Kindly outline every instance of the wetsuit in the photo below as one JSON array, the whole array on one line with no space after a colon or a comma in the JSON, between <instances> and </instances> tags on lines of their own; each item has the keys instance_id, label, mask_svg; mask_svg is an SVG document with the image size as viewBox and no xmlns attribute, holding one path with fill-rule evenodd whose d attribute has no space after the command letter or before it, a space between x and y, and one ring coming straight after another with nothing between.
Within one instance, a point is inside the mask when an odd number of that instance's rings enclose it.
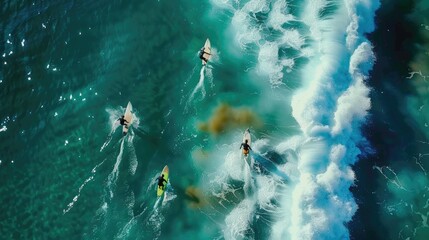
<instances>
[{"instance_id":1,"label":"wetsuit","mask_svg":"<svg viewBox=\"0 0 429 240\"><path fill-rule=\"evenodd\" d=\"M206 49L202 48L200 51L199 56L199 58L205 61L206 62L209 60L205 58L204 55L205 54L206 54L210 55L211 54L204 51Z\"/></svg>"},{"instance_id":2,"label":"wetsuit","mask_svg":"<svg viewBox=\"0 0 429 240\"><path fill-rule=\"evenodd\" d=\"M121 125L127 125L125 124L129 122L127 120L123 118L119 118L118 120L119 120Z\"/></svg>"},{"instance_id":3,"label":"wetsuit","mask_svg":"<svg viewBox=\"0 0 429 240\"><path fill-rule=\"evenodd\" d=\"M246 143L242 143L240 147L240 149L243 148L243 154L247 155L249 153L249 149L252 150L250 146L251 145L249 145Z\"/></svg>"},{"instance_id":4,"label":"wetsuit","mask_svg":"<svg viewBox=\"0 0 429 240\"><path fill-rule=\"evenodd\" d=\"M162 189L164 189L164 182L167 183L167 181L163 178L165 177L161 176L157 178L158 182L158 187Z\"/></svg>"}]
</instances>

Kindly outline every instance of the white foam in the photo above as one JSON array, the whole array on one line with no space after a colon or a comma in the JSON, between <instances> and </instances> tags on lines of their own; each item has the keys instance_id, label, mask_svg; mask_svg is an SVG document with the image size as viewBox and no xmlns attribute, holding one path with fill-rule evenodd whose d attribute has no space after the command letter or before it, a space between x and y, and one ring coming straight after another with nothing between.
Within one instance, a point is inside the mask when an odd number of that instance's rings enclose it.
<instances>
[{"instance_id":1,"label":"white foam","mask_svg":"<svg viewBox=\"0 0 429 240\"><path fill-rule=\"evenodd\" d=\"M134 175L136 171L138 166L138 162L137 157L134 146L132 141L131 139L128 143L129 155L130 161L129 170L131 175ZM132 135L134 134L132 133L131 133Z\"/></svg>"},{"instance_id":2,"label":"white foam","mask_svg":"<svg viewBox=\"0 0 429 240\"><path fill-rule=\"evenodd\" d=\"M357 128L353 128L353 124L357 121L362 121L366 117L367 113L370 108L371 104L369 97L369 89L365 85L361 79L351 86L338 98L337 103L337 109L334 114L334 120L335 124L332 129L332 134L337 135L344 130L353 131Z\"/></svg>"},{"instance_id":3,"label":"white foam","mask_svg":"<svg viewBox=\"0 0 429 240\"><path fill-rule=\"evenodd\" d=\"M279 44L272 42L267 42L261 46L258 57L258 69L265 74L269 76L270 83L273 85L279 85L282 83L283 73L282 71L283 67L278 60Z\"/></svg>"},{"instance_id":4,"label":"white foam","mask_svg":"<svg viewBox=\"0 0 429 240\"><path fill-rule=\"evenodd\" d=\"M257 207L261 208L268 212L279 214L280 210L274 203L276 199L277 203L281 198L278 191L279 186L284 186L284 184L270 174L266 175L259 175L253 170L251 171L243 156L240 151L232 149L231 144L226 147L228 151L223 164L217 168L215 172L209 175L212 196L218 198L218 203L226 209L228 209L223 203L234 204L234 208L225 216L225 223L223 232L225 239L251 239L255 236L252 228L252 224L255 219L262 217L264 221L271 221L264 219L264 216L257 214ZM264 151L271 148L270 143L268 139L257 139L252 144L253 151ZM228 184L231 180L240 181L244 185L234 186ZM285 165L283 169L290 169L291 164ZM244 191L244 195L234 193L238 190L239 192ZM234 203L238 200L240 201L238 204ZM239 145L239 143L233 145Z\"/></svg>"},{"instance_id":5,"label":"white foam","mask_svg":"<svg viewBox=\"0 0 429 240\"><path fill-rule=\"evenodd\" d=\"M133 210L135 203L135 196L133 191L130 191L130 195L126 197L126 201L127 209L128 216L133 217L134 213L133 214Z\"/></svg>"},{"instance_id":6,"label":"white foam","mask_svg":"<svg viewBox=\"0 0 429 240\"><path fill-rule=\"evenodd\" d=\"M253 231L249 225L252 219L255 206L255 202L250 199L245 199L237 205L225 218L225 223L224 236L226 240L234 239L248 239L249 235L253 235Z\"/></svg>"},{"instance_id":7,"label":"white foam","mask_svg":"<svg viewBox=\"0 0 429 240\"><path fill-rule=\"evenodd\" d=\"M293 115L303 133L290 138L274 147L277 152L287 157L288 162L278 167L289 175L291 181L278 196L272 190L276 183L267 178L258 178L258 186L269 184L266 192L256 192L256 202L267 208L274 207L269 204L269 200L280 198L282 218L273 224L271 239L349 239L349 233L346 225L352 218L358 207L349 190L355 179L355 175L350 165L355 163L361 151L357 146L363 139L360 132L361 125L365 120L371 105L369 97L370 90L365 83L374 61L374 54L365 34L374 29L374 15L380 1L362 0L331 1L327 0L304 0L298 12L295 6L289 6L285 0L215 1L216 5L233 12L231 28L234 32L236 42L241 46L243 51L248 51L258 57L257 70L274 87L281 86L290 72L295 71L302 86L299 90L294 92L291 103L288 96L284 96L285 104L291 104ZM244 232L249 231L249 216L252 216L252 196L248 196L226 217L227 228L224 233L226 239L244 237ZM228 177L239 180L245 177L239 167L236 156L229 154L224 165ZM296 69L297 58L306 58L305 65L300 69ZM259 147L256 141L252 147L262 150L267 142L261 143ZM271 34L272 28L277 33Z\"/></svg>"},{"instance_id":8,"label":"white foam","mask_svg":"<svg viewBox=\"0 0 429 240\"><path fill-rule=\"evenodd\" d=\"M285 30L283 31L283 35L281 38L281 43L286 45L292 48L297 50L301 50L301 49L305 43L305 38L300 34L298 30L294 29L292 30Z\"/></svg>"},{"instance_id":9,"label":"white foam","mask_svg":"<svg viewBox=\"0 0 429 240\"><path fill-rule=\"evenodd\" d=\"M215 63L217 64L221 63L221 60L220 55L221 57L220 51L216 48L212 46L211 47L211 54L210 58L208 62L209 65L211 65L211 63Z\"/></svg>"},{"instance_id":10,"label":"white foam","mask_svg":"<svg viewBox=\"0 0 429 240\"><path fill-rule=\"evenodd\" d=\"M155 235L154 239L158 239L160 237L161 233L161 227L165 220L165 217L157 206L159 206L159 203L161 199L159 198L156 203L154 209L150 215L146 223L147 226L151 227L152 230L154 235Z\"/></svg>"},{"instance_id":11,"label":"white foam","mask_svg":"<svg viewBox=\"0 0 429 240\"><path fill-rule=\"evenodd\" d=\"M114 166L112 171L109 175L108 177L107 186L109 190L110 196L110 198L113 198L114 194L113 192L116 185L116 181L118 177L119 171L118 173L120 162L121 164L122 158L125 138L122 138L120 142L120 150L118 155Z\"/></svg>"},{"instance_id":12,"label":"white foam","mask_svg":"<svg viewBox=\"0 0 429 240\"><path fill-rule=\"evenodd\" d=\"M321 0L309 3L303 20L311 27L311 37L317 42L314 46L318 47L319 59L313 59L304 73L305 85L293 98L292 104L294 116L297 120L307 138L299 150L299 161L300 179L293 193L292 212L292 225L288 231L292 239L348 239L349 235L345 223L351 220L356 211L357 206L349 189L355 179L355 175L349 164L353 164L357 159L357 155L361 152L356 145L363 139L360 135L360 125L365 118L370 107L369 89L364 82L373 63L374 58L371 46L358 31L360 26L354 14L347 10L359 8L362 12L366 6L360 2L347 1L345 5L339 5L334 17L323 20L319 19L318 14L323 7L327 6L328 2ZM374 14L374 8L365 9L372 17L365 20L371 22ZM350 33L345 39L341 40L344 32Z\"/></svg>"},{"instance_id":13,"label":"white foam","mask_svg":"<svg viewBox=\"0 0 429 240\"><path fill-rule=\"evenodd\" d=\"M211 3L217 7L222 9L231 11L232 13L235 9L235 6L234 8L233 3L230 3L230 0L210 0Z\"/></svg>"},{"instance_id":14,"label":"white foam","mask_svg":"<svg viewBox=\"0 0 429 240\"><path fill-rule=\"evenodd\" d=\"M279 198L277 188L279 183L271 176L269 175L260 175L256 177L257 181L258 188L256 193L257 201L261 208L266 210L271 211L276 209L276 206L273 205L272 200Z\"/></svg>"},{"instance_id":15,"label":"white foam","mask_svg":"<svg viewBox=\"0 0 429 240\"><path fill-rule=\"evenodd\" d=\"M126 239L126 238L129 234L131 230L132 229L133 229L137 222L137 221L134 217L129 220L129 221L119 232L115 238L118 239Z\"/></svg>"},{"instance_id":16,"label":"white foam","mask_svg":"<svg viewBox=\"0 0 429 240\"><path fill-rule=\"evenodd\" d=\"M63 209L63 214L65 214L71 210L76 202L77 202L81 194L81 192L86 185L91 181L93 180L97 170L99 166L100 166L107 160L105 159L94 167L91 172L91 176L86 179L81 185L78 190L78 191L77 195L74 196L72 202L70 202L67 206L67 208ZM1 160L0 162L1 164Z\"/></svg>"},{"instance_id":17,"label":"white foam","mask_svg":"<svg viewBox=\"0 0 429 240\"><path fill-rule=\"evenodd\" d=\"M244 170L243 172L244 166L244 162L241 156L241 152L237 150L237 151L229 151L225 159L224 165L222 168L228 175L231 179L238 180L243 180L244 178Z\"/></svg>"},{"instance_id":18,"label":"white foam","mask_svg":"<svg viewBox=\"0 0 429 240\"><path fill-rule=\"evenodd\" d=\"M345 167L345 169L340 169L340 167L335 163L330 163L328 167L325 172L316 176L317 182L319 184L325 188L328 192L333 193L337 193L334 191L347 189L353 182L355 178L355 177L354 173L350 167ZM343 185L345 186L340 186Z\"/></svg>"},{"instance_id":19,"label":"white foam","mask_svg":"<svg viewBox=\"0 0 429 240\"><path fill-rule=\"evenodd\" d=\"M284 30L282 26L284 24L288 22L296 20L295 19L295 17L291 14L288 13L288 11L287 4L285 0L280 0L282 1L275 1L270 12L268 20L268 25L277 30L282 31Z\"/></svg>"},{"instance_id":20,"label":"white foam","mask_svg":"<svg viewBox=\"0 0 429 240\"><path fill-rule=\"evenodd\" d=\"M244 176L244 184L243 189L246 197L254 195L253 194L253 192L255 188L255 185L253 180L251 170L252 172L250 165L246 163L244 163L244 172L243 170ZM244 161L246 161L245 159Z\"/></svg>"},{"instance_id":21,"label":"white foam","mask_svg":"<svg viewBox=\"0 0 429 240\"><path fill-rule=\"evenodd\" d=\"M240 9L235 10L234 15L232 19L231 24L236 35L236 39L243 49L249 44L258 44L263 37L260 26L256 26L251 23L256 19L255 13L264 13L269 12L270 9L269 2L264 0L250 0Z\"/></svg>"},{"instance_id":22,"label":"white foam","mask_svg":"<svg viewBox=\"0 0 429 240\"><path fill-rule=\"evenodd\" d=\"M188 99L185 108L185 112L187 108L188 109L189 104L193 103L195 96L196 93L200 92L201 94L201 99L199 100L203 100L205 98L206 94L205 85L204 83L205 77L204 73L206 68L206 65L203 65L200 71L200 76L199 81L193 90Z\"/></svg>"}]
</instances>

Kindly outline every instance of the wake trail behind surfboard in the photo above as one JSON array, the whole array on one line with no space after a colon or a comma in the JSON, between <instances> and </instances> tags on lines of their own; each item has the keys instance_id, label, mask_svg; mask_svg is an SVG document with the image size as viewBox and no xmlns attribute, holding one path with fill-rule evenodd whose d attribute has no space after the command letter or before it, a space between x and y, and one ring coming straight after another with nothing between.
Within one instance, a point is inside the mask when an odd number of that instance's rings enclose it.
<instances>
[{"instance_id":1,"label":"wake trail behind surfboard","mask_svg":"<svg viewBox=\"0 0 429 240\"><path fill-rule=\"evenodd\" d=\"M85 180L81 185L78 190L78 194L73 198L72 202L71 202L68 204L66 209L63 209L63 212L64 214L68 212L73 208L74 204L75 203L77 202L80 196L81 192L88 182L89 183L92 179L93 181L97 168L100 166L107 160L105 159L94 167L91 172L93 174Z\"/></svg>"},{"instance_id":2,"label":"wake trail behind surfboard","mask_svg":"<svg viewBox=\"0 0 429 240\"><path fill-rule=\"evenodd\" d=\"M148 218L147 223L153 230L155 237L154 239L158 239L160 237L161 233L161 228L166 218L165 217L162 213L162 209L166 204L168 202L176 198L176 196L172 191L169 195L167 191L171 191L171 186L166 186L166 191L163 196L157 198L152 211Z\"/></svg>"},{"instance_id":3,"label":"wake trail behind surfboard","mask_svg":"<svg viewBox=\"0 0 429 240\"><path fill-rule=\"evenodd\" d=\"M213 74L212 69L211 67L206 65L207 67L205 69L205 74L210 84L211 89L215 88L214 87Z\"/></svg>"},{"instance_id":4,"label":"wake trail behind surfboard","mask_svg":"<svg viewBox=\"0 0 429 240\"><path fill-rule=\"evenodd\" d=\"M137 215L132 217L128 222L119 232L116 238L119 239L124 239L127 237L131 230L136 225L139 218L146 212L147 208L145 208L142 212Z\"/></svg>"},{"instance_id":5,"label":"wake trail behind surfboard","mask_svg":"<svg viewBox=\"0 0 429 240\"><path fill-rule=\"evenodd\" d=\"M254 190L255 189L256 189L254 181L251 174L251 168L247 162L246 158L245 160L244 167L244 184L243 189L246 195L247 196L251 196ZM249 156L246 157L249 158Z\"/></svg>"},{"instance_id":6,"label":"wake trail behind surfboard","mask_svg":"<svg viewBox=\"0 0 429 240\"><path fill-rule=\"evenodd\" d=\"M158 197L155 203L153 208L155 212L156 210L157 212L158 206L159 208L159 204L161 201L162 197Z\"/></svg>"},{"instance_id":7,"label":"wake trail behind surfboard","mask_svg":"<svg viewBox=\"0 0 429 240\"><path fill-rule=\"evenodd\" d=\"M109 189L110 194L110 198L113 198L113 188L116 183L117 178L118 176L118 172L119 166L121 162L123 153L125 137L124 136L121 140L120 151L117 157L117 159L113 169L111 173L109 174L108 179L107 185Z\"/></svg>"},{"instance_id":8,"label":"wake trail behind surfboard","mask_svg":"<svg viewBox=\"0 0 429 240\"><path fill-rule=\"evenodd\" d=\"M162 196L157 198L157 200L154 205L154 210L157 210L159 207L161 202L161 207L165 206L167 203L173 200L177 197L174 190L171 185L171 179L169 179L169 180L165 187L165 191Z\"/></svg>"},{"instance_id":9,"label":"wake trail behind surfboard","mask_svg":"<svg viewBox=\"0 0 429 240\"><path fill-rule=\"evenodd\" d=\"M171 186L170 182L171 180L170 179L166 186L165 191L163 195L157 198L152 210L149 214L147 219L145 221L149 227L153 230L153 233L155 237L154 239L158 239L161 234L161 228L166 218L165 217L162 213L162 209L167 206L167 203L175 199L178 196L174 193L174 189ZM153 189L152 186L151 189Z\"/></svg>"},{"instance_id":10,"label":"wake trail behind surfboard","mask_svg":"<svg viewBox=\"0 0 429 240\"><path fill-rule=\"evenodd\" d=\"M186 105L186 94L184 94L184 92L189 82L193 77L198 66L197 63L193 68L190 75L188 77L185 81L183 85L181 90L180 91L182 96L180 101L180 105L182 105L184 102Z\"/></svg>"},{"instance_id":11,"label":"wake trail behind surfboard","mask_svg":"<svg viewBox=\"0 0 429 240\"><path fill-rule=\"evenodd\" d=\"M138 165L137 157L136 153L132 140L130 140L128 146L128 147L130 150L130 163L129 170L132 176L133 175L134 175L137 169Z\"/></svg>"},{"instance_id":12,"label":"wake trail behind surfboard","mask_svg":"<svg viewBox=\"0 0 429 240\"><path fill-rule=\"evenodd\" d=\"M206 91L204 86L204 82L205 78L204 73L206 67L205 65L201 67L200 74L200 78L198 83L191 94L188 100L188 104L192 102L194 100L195 94L199 91L200 91L202 95L202 99L201 100L205 98L206 94Z\"/></svg>"}]
</instances>

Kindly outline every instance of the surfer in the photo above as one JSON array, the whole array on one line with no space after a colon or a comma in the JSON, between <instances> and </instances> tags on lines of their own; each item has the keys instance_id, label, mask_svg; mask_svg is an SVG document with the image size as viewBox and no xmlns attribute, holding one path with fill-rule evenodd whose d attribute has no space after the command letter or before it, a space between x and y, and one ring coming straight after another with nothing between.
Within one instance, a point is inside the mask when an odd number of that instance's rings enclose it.
<instances>
[{"instance_id":1,"label":"surfer","mask_svg":"<svg viewBox=\"0 0 429 240\"><path fill-rule=\"evenodd\" d=\"M249 150L253 150L252 149L248 143L248 142L247 138L244 143L241 144L240 149L243 148L243 153L246 157L249 152Z\"/></svg>"},{"instance_id":2,"label":"surfer","mask_svg":"<svg viewBox=\"0 0 429 240\"><path fill-rule=\"evenodd\" d=\"M199 53L199 58L202 59L206 64L208 61L208 59L204 57L204 54L212 55L211 54L204 51L205 50L204 46L203 49L202 47Z\"/></svg>"},{"instance_id":3,"label":"surfer","mask_svg":"<svg viewBox=\"0 0 429 240\"><path fill-rule=\"evenodd\" d=\"M162 189L163 191L164 189L164 182L167 183L167 182L164 178L164 174L161 175L161 176L157 178L158 182L158 188Z\"/></svg>"},{"instance_id":4,"label":"surfer","mask_svg":"<svg viewBox=\"0 0 429 240\"><path fill-rule=\"evenodd\" d=\"M125 125L126 127L129 122L124 118L124 115L121 115L123 116L116 121L119 121L120 123L120 125Z\"/></svg>"}]
</instances>

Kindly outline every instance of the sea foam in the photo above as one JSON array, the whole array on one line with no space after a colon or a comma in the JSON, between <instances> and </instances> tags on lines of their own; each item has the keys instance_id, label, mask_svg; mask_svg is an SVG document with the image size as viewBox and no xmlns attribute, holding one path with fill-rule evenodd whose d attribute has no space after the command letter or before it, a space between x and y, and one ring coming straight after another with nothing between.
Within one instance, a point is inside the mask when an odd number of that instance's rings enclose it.
<instances>
[{"instance_id":1,"label":"sea foam","mask_svg":"<svg viewBox=\"0 0 429 240\"><path fill-rule=\"evenodd\" d=\"M306 68L302 75L305 82L303 87L294 96L292 100L293 115L299 124L305 137L303 145L313 142L318 142L318 153L307 155L306 151L313 151L311 146L308 150L301 149L298 153L300 157L298 167L300 174L300 178L293 192L292 207L292 224L289 230L290 238L295 239L349 239L349 233L345 223L350 222L357 209L357 205L349 189L355 179L355 175L350 165L356 162L361 151L357 146L363 139L360 132L360 126L364 122L371 105L369 97L369 88L364 84L368 77L368 72L372 67L374 56L370 43L364 38L363 33L373 30L373 19L375 10L378 6L379 2L357 1L346 1L343 6L340 2L335 4L336 11L328 18L321 19L318 13L330 3L326 1L317 1L316 6L313 1L308 1L304 21L311 29L311 38L315 41L313 45L318 47L316 58L310 59L311 65ZM368 17L365 21L359 20L358 13Z\"/></svg>"},{"instance_id":2,"label":"sea foam","mask_svg":"<svg viewBox=\"0 0 429 240\"><path fill-rule=\"evenodd\" d=\"M280 211L282 218L273 223L270 239L350 239L346 224L350 222L358 207L349 189L355 181L355 175L351 167L356 162L361 151L357 145L366 139L361 136L360 127L364 123L371 105L369 96L370 90L366 84L375 59L371 45L364 35L374 30L374 20L375 11L380 5L379 1L361 0L332 1L324 0L308 0L293 5L284 0L213 1L215 6L232 13L231 26L238 46L242 47L242 51L253 53L258 60L256 68L262 82L266 79L270 86L276 88L280 87L290 80L287 73L294 72L302 86L293 92L293 97L285 96L285 104L291 104L292 113L302 133L278 143L275 150L287 158L288 162L278 167L288 174L291 181L279 196L272 195L268 199L281 198ZM227 220L239 212L247 216L250 211L243 212L244 201L232 211ZM267 202L266 196L257 195L256 204L262 204ZM239 180L242 175L234 173L230 176ZM270 182L266 179L259 182L271 186ZM305 63L298 66L298 62Z\"/></svg>"}]
</instances>

